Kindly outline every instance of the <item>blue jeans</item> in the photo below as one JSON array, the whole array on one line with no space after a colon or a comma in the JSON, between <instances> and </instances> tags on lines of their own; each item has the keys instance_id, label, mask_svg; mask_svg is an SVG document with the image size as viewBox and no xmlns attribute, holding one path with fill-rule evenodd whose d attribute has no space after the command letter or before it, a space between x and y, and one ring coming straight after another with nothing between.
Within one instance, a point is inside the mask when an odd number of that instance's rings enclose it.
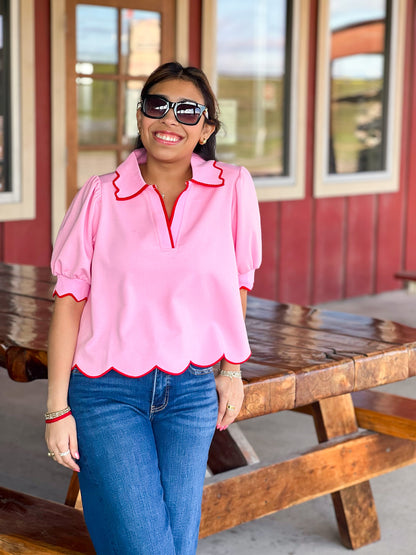
<instances>
[{"instance_id":1,"label":"blue jeans","mask_svg":"<svg viewBox=\"0 0 416 555\"><path fill-rule=\"evenodd\" d=\"M125 377L112 370L100 378L88 378L75 369L70 377L69 402L77 424L81 471L79 475L85 521L98 555L194 555L196 551L201 509L201 502L208 452L216 424L218 404L212 368L202 368L191 365L182 375L169 375L157 369L140 378Z\"/></svg>"}]
</instances>

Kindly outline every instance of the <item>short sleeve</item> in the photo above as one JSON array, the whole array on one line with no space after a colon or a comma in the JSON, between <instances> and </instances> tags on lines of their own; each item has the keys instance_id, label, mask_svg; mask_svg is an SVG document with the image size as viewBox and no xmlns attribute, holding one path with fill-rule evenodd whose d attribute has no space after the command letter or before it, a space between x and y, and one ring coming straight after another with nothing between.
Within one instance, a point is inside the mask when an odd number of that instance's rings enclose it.
<instances>
[{"instance_id":1,"label":"short sleeve","mask_svg":"<svg viewBox=\"0 0 416 555\"><path fill-rule=\"evenodd\" d=\"M60 297L70 295L77 301L85 300L89 294L91 279L91 263L94 250L95 239L101 208L101 183L98 177L92 177L82 188L75 197L63 220L55 242L51 260L52 275L58 276L54 294Z\"/></svg>"},{"instance_id":2,"label":"short sleeve","mask_svg":"<svg viewBox=\"0 0 416 555\"><path fill-rule=\"evenodd\" d=\"M252 177L245 167L241 167L239 176L235 185L234 210L233 231L239 282L239 287L251 290L253 286L255 270L260 267L262 254L260 217L257 197Z\"/></svg>"}]
</instances>

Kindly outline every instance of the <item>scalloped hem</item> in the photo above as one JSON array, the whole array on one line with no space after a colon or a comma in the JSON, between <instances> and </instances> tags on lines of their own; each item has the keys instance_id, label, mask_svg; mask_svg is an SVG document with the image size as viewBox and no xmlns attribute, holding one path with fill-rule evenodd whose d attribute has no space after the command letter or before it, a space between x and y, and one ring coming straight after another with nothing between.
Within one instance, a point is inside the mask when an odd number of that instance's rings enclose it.
<instances>
[{"instance_id":1,"label":"scalloped hem","mask_svg":"<svg viewBox=\"0 0 416 555\"><path fill-rule=\"evenodd\" d=\"M60 295L55 289L52 295L52 297L58 296L56 297L61 298L63 298L68 296L72 297L75 301L79 303L79 302L86 301L88 298L88 296L81 299L77 299L73 293L67 293Z\"/></svg>"},{"instance_id":2,"label":"scalloped hem","mask_svg":"<svg viewBox=\"0 0 416 555\"><path fill-rule=\"evenodd\" d=\"M156 368L165 373L171 375L180 375L184 373L191 364L202 368L207 367L213 366L219 362L224 359L231 364L243 364L250 358L252 353L250 352L249 356L244 360L240 362L233 362L227 359L224 355L215 361L210 364L206 365L201 365L194 362L190 361L187 365L182 371L178 372L170 372L156 365L149 370L144 373L139 375L135 375L127 374L116 368L112 366L99 375L90 375L85 372L76 364L74 364L71 370L77 369L80 373L89 378L99 378L111 371L114 371L121 375L125 377L134 378L140 378L145 376L155 370Z\"/></svg>"}]
</instances>

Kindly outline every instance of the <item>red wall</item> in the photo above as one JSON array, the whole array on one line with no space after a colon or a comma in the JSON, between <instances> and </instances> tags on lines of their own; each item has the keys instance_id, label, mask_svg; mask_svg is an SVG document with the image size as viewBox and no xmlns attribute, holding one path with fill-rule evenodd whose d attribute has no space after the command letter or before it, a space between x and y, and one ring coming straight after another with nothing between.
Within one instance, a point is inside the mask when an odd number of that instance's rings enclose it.
<instances>
[{"instance_id":1,"label":"red wall","mask_svg":"<svg viewBox=\"0 0 416 555\"><path fill-rule=\"evenodd\" d=\"M36 74L35 90L36 98L36 218L32 220L4 223L0 224L0 240L2 260L11 263L21 263L39 265L48 265L51 251L51 174L50 167L51 163L50 102L50 4L49 0L35 0L35 40Z\"/></svg>"},{"instance_id":2,"label":"red wall","mask_svg":"<svg viewBox=\"0 0 416 555\"><path fill-rule=\"evenodd\" d=\"M345 198L313 199L313 160L317 0L310 0L311 8L310 28L306 160L306 194L304 200L261 203L264 249L264 262L258 273L253 294L286 302L310 304L341 298L375 293L401 287L392 275L401 268L416 269L416 219L412 216L416 203L416 157L411 155L416 151L416 0L407 0L409 9L406 34L405 87L400 192L392 194L358 196ZM50 257L51 196L50 69L50 0L37 0L35 4L36 45L36 102L37 204L35 220L0 224L0 259L9 262L47 265ZM190 2L190 64L200 65L201 53L200 40L201 0Z\"/></svg>"}]
</instances>

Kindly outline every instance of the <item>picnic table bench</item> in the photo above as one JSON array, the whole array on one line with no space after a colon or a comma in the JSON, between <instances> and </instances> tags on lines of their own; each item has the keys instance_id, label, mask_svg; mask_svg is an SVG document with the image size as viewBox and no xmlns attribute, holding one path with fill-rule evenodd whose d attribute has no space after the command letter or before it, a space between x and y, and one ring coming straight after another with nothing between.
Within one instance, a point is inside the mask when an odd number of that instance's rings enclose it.
<instances>
[{"instance_id":1,"label":"picnic table bench","mask_svg":"<svg viewBox=\"0 0 416 555\"><path fill-rule=\"evenodd\" d=\"M415 292L416 290L416 271L412 271L402 270L400 271L395 273L394 278L404 281L409 292Z\"/></svg>"},{"instance_id":2,"label":"picnic table bench","mask_svg":"<svg viewBox=\"0 0 416 555\"><path fill-rule=\"evenodd\" d=\"M313 416L318 439L317 447L283 460L280 452L273 461L263 461L247 466L245 452L229 432L216 433L211 448L209 466L215 469L213 476L207 478L204 489L200 535L203 537L322 495L331 494L342 541L346 547L355 548L379 540L380 534L376 510L369 482L371 478L416 462L416 401L372 390L377 386L410 378L416 375L416 330L393 322L248 297L247 327L253 354L243 368L245 399L238 421L286 410L299 411ZM47 330L52 307L53 280L47 268L0 264L0 364L6 368L11 379L22 382L47 378ZM8 544L11 553L28 551L13 551L13 541L20 542L20 549L31 544L44 548L38 553L93 553L78 518L81 513L74 508L56 504L0 488L0 547ZM72 514L80 531L81 545L71 544L64 529ZM68 492L67 504L75 505L77 497L77 479L75 474ZM46 515L54 511L53 534Z\"/></svg>"}]
</instances>

